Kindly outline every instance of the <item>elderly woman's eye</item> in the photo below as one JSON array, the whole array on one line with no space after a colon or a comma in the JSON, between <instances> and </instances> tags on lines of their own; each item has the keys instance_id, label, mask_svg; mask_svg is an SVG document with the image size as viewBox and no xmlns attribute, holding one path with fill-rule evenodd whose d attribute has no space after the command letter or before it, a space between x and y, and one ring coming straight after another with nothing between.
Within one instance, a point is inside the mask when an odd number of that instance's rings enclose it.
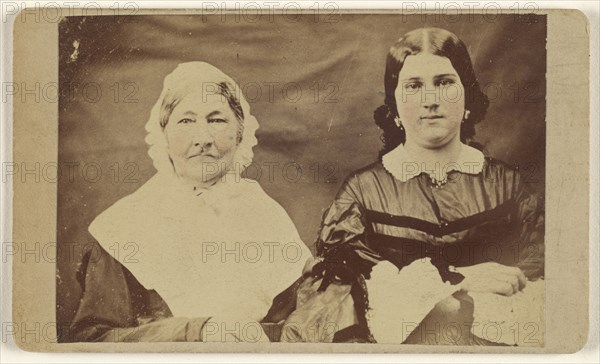
<instances>
[{"instance_id":1,"label":"elderly woman's eye","mask_svg":"<svg viewBox=\"0 0 600 364\"><path fill-rule=\"evenodd\" d=\"M184 118L179 121L178 120L178 124L186 124L195 122L195 120L188 118Z\"/></svg>"},{"instance_id":2,"label":"elderly woman's eye","mask_svg":"<svg viewBox=\"0 0 600 364\"><path fill-rule=\"evenodd\" d=\"M226 123L227 121L226 119L220 118L212 118L208 119L208 122L211 123Z\"/></svg>"}]
</instances>

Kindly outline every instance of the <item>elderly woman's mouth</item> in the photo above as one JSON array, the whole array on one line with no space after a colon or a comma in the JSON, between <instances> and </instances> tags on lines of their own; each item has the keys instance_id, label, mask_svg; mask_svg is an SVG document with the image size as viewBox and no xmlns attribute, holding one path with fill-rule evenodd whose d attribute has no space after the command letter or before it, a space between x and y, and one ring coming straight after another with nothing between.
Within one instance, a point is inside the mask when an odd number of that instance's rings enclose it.
<instances>
[{"instance_id":1,"label":"elderly woman's mouth","mask_svg":"<svg viewBox=\"0 0 600 364\"><path fill-rule=\"evenodd\" d=\"M217 157L211 154L203 153L198 153L200 154L195 154L191 156L188 157L188 159L190 159L200 157L211 158L216 159Z\"/></svg>"}]
</instances>

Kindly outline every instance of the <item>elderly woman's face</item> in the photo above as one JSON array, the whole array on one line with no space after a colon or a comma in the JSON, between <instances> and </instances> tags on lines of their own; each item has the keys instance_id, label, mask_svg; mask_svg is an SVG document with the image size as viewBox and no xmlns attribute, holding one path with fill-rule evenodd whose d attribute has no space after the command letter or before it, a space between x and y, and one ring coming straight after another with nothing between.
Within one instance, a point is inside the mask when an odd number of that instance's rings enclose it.
<instances>
[{"instance_id":1,"label":"elderly woman's face","mask_svg":"<svg viewBox=\"0 0 600 364\"><path fill-rule=\"evenodd\" d=\"M238 122L225 97L217 94L208 95L200 91L191 93L184 97L174 109L169 117L165 130L168 143L169 154L172 160L177 174L182 178L201 183L210 183L215 181L219 178L232 166L234 153L237 149L238 127Z\"/></svg>"},{"instance_id":2,"label":"elderly woman's face","mask_svg":"<svg viewBox=\"0 0 600 364\"><path fill-rule=\"evenodd\" d=\"M455 138L460 138L460 128L464 113L464 89L459 76L448 58L434 55L429 53L420 53L406 58L402 69L399 74L399 81L395 93L398 114L406 133L406 141L427 148L438 148L445 145Z\"/></svg>"}]
</instances>

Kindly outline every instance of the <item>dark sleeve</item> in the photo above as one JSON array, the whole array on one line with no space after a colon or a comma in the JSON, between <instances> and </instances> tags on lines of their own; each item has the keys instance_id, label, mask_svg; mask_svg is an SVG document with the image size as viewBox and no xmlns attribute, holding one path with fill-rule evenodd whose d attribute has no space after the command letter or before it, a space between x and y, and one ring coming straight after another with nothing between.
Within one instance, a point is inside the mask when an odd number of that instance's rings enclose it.
<instances>
[{"instance_id":1,"label":"dark sleeve","mask_svg":"<svg viewBox=\"0 0 600 364\"><path fill-rule=\"evenodd\" d=\"M82 298L74 319L70 326L71 341L109 341L113 342L128 341L199 341L201 328L208 318L174 318L164 300L153 290L146 290L133 276L129 271L99 246L83 258L77 277L82 289Z\"/></svg>"},{"instance_id":2,"label":"dark sleeve","mask_svg":"<svg viewBox=\"0 0 600 364\"><path fill-rule=\"evenodd\" d=\"M324 276L323 283L319 290L324 290L329 283L336 281L343 283L351 283L360 275L366 278L370 277L371 268L381 260L378 254L367 245L366 238L368 227L359 191L358 178L354 176L348 179L342 186L335 199L323 215L321 227L316 244L317 256L324 260L313 268L313 273Z\"/></svg>"},{"instance_id":3,"label":"dark sleeve","mask_svg":"<svg viewBox=\"0 0 600 364\"><path fill-rule=\"evenodd\" d=\"M544 276L544 258L545 254L544 241L544 199L542 195L534 191L526 182L520 181L521 183L516 199L518 212L519 236L519 253L517 265L531 281Z\"/></svg>"}]
</instances>

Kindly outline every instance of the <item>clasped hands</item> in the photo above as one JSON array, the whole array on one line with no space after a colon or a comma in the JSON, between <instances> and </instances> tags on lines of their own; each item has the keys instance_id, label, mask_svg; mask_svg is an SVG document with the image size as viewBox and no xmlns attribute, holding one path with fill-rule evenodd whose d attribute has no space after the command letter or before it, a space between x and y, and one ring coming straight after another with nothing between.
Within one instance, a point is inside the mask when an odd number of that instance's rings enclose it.
<instances>
[{"instance_id":1,"label":"clasped hands","mask_svg":"<svg viewBox=\"0 0 600 364\"><path fill-rule=\"evenodd\" d=\"M493 293L506 296L510 296L522 290L527 285L527 279L520 268L508 266L493 262L487 262L471 266L465 267L459 267L455 268L456 272L462 274L465 278L459 285L460 289L468 292Z\"/></svg>"}]
</instances>

